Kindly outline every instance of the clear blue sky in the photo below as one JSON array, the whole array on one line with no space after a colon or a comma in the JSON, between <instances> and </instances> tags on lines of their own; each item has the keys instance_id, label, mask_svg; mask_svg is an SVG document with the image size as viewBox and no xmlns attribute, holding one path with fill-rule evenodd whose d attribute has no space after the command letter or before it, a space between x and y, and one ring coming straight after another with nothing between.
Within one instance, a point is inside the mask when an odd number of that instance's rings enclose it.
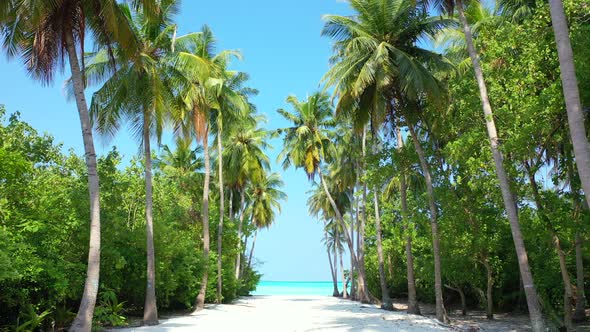
<instances>
[{"instance_id":1,"label":"clear blue sky","mask_svg":"<svg viewBox=\"0 0 590 332\"><path fill-rule=\"evenodd\" d=\"M284 100L291 93L302 98L317 89L319 80L328 68L328 58L330 54L330 41L320 36L323 14L349 14L348 4L341 0L305 0L291 1L269 0L224 0L214 1L184 0L180 14L177 19L180 34L199 30L204 23L211 27L218 40L219 49L239 49L244 57L243 61L234 65L235 69L247 72L251 75L250 86L260 90L260 94L254 100L259 112L267 114L269 130L287 125L276 113L275 109L286 107ZM285 183L285 190L289 197L275 225L259 234L254 255L264 263L260 268L266 280L331 280L325 251L322 244L322 226L307 214L306 193L311 187L302 171L282 170L274 163L274 170L280 172ZM66 101L62 88L65 76L58 76L52 86L44 87L30 79L17 58L8 63L6 57L0 56L0 104L5 104L8 112L20 111L23 119L40 131L52 134L58 142L64 142L64 149L73 148L79 155L83 153L81 134L75 103ZM135 142L127 133L123 132L107 145L95 138L98 154L104 154L114 144L128 158L138 151ZM273 140L275 150L270 152L273 162L281 148L279 140Z\"/></svg>"}]
</instances>

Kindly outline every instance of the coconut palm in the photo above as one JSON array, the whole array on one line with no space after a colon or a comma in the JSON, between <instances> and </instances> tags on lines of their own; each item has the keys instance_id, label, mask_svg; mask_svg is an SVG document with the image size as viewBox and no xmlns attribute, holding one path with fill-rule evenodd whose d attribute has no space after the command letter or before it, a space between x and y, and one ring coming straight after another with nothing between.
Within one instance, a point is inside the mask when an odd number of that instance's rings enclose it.
<instances>
[{"instance_id":1,"label":"coconut palm","mask_svg":"<svg viewBox=\"0 0 590 332\"><path fill-rule=\"evenodd\" d=\"M333 263L331 263L331 267L333 266L334 291L333 296L339 297L338 284L337 279L338 269L337 262L339 257L341 275L344 283L344 271L342 268L342 256L344 253L344 243L345 241L343 233L347 229L342 227L342 225L333 219L325 223L324 228L325 237L324 238L324 244L326 247L329 259L330 259L330 252L333 252ZM347 298L347 289L343 284L343 297Z\"/></svg>"},{"instance_id":2,"label":"coconut palm","mask_svg":"<svg viewBox=\"0 0 590 332\"><path fill-rule=\"evenodd\" d=\"M323 33L335 40L334 47L333 65L323 79L326 84L335 88L335 94L339 99L336 111L352 119L358 129L369 123L374 132L385 120L387 115L396 115L393 121L397 122L402 115L417 111L406 106L401 100L413 100L418 99L425 94L436 95L440 94L440 85L432 72L432 68L448 68L448 62L438 54L418 46L418 40L433 35L452 21L438 17L430 17L411 0L354 0L350 2L355 12L354 16L327 15L323 18L326 22ZM431 223L435 272L436 313L439 320L447 322L442 296L442 284L436 204L431 180L428 193ZM421 162L425 178L430 179L430 171L427 163ZM391 114L395 111L402 114Z\"/></svg>"},{"instance_id":3,"label":"coconut palm","mask_svg":"<svg viewBox=\"0 0 590 332\"><path fill-rule=\"evenodd\" d=\"M100 264L100 221L99 182L96 166L96 155L87 103L84 93L85 86L84 75L84 62L79 53L83 53L86 32L90 31L97 45L111 45L115 42L134 50L135 42L131 29L123 11L115 0L99 0L93 1L85 0L41 1L6 0L0 7L0 37L8 57L21 57L28 71L33 78L45 84L52 83L56 72L62 71L67 58L71 72L73 92L79 115L83 139L88 178L90 205L90 234L87 273L83 294L78 312L70 330L75 331L90 331L98 289ZM155 5L154 0L136 0L132 2L137 9L143 6L145 10L151 12Z\"/></svg>"},{"instance_id":4,"label":"coconut palm","mask_svg":"<svg viewBox=\"0 0 590 332\"><path fill-rule=\"evenodd\" d=\"M232 142L223 150L225 167L228 176L227 183L231 190L238 190L240 197L240 202L238 222L238 236L239 240L236 261L235 276L237 280L240 276L242 237L246 204L245 203L247 185L251 182L257 181L270 169L268 156L263 151L270 147L266 141L268 135L267 131L256 127L257 118L249 114L243 116L241 121L232 129L228 136L228 142Z\"/></svg>"},{"instance_id":5,"label":"coconut palm","mask_svg":"<svg viewBox=\"0 0 590 332\"><path fill-rule=\"evenodd\" d=\"M243 86L248 79L248 75L244 73L229 71L223 69L221 77L217 78L219 82L216 97L218 108L212 112L212 121L216 124L213 128L212 133L216 135L217 147L217 153L218 175L220 202L219 206L220 210L220 219L218 224L217 255L217 302L221 304L222 284L222 245L223 225L225 210L225 205L223 174L223 152L224 122L230 126L235 126L238 122L242 121L250 109L250 105L246 99L257 91Z\"/></svg>"},{"instance_id":6,"label":"coconut palm","mask_svg":"<svg viewBox=\"0 0 590 332\"><path fill-rule=\"evenodd\" d=\"M496 126L484 76L474 42L472 29L466 17L462 0L447 0L437 3L442 5L442 9L451 13L456 7L464 35L468 52L473 68L479 91L483 112L497 176L499 183L517 254L520 272L523 283L533 331L544 331L545 327L538 295L534 285L534 281L528 261L528 257L521 230L515 198L511 190L509 180L504 167L504 159L501 149ZM581 112L581 107L577 113L574 109L568 109L568 116L571 110L573 115L577 114L577 122L572 129L576 137L577 147L580 152L580 158L579 171L589 171L580 173L582 179L582 174L587 174L588 187L590 191L590 157L584 129L582 124L582 132L579 131L578 125L584 121ZM583 133L585 144L580 144L579 133Z\"/></svg>"},{"instance_id":7,"label":"coconut palm","mask_svg":"<svg viewBox=\"0 0 590 332\"><path fill-rule=\"evenodd\" d=\"M289 112L283 109L278 110L279 114L292 123L291 127L278 129L276 134L283 135L283 149L276 160L282 160L282 165L285 170L292 165L296 168L303 168L309 180L313 180L316 174L318 175L327 197L339 222L343 223L343 216L329 190L326 182L322 173L322 163L331 161L336 152L335 148L330 139L331 131L335 124L332 114L332 109L327 95L317 92L308 97L306 101L300 101L294 96L287 97L287 101L295 111ZM359 261L354 252L354 247L349 234L345 232L346 239L354 264L358 267ZM359 272L359 285L364 285L364 275ZM359 295L363 294L361 300L368 301L368 297L359 288Z\"/></svg>"},{"instance_id":8,"label":"coconut palm","mask_svg":"<svg viewBox=\"0 0 590 332\"><path fill-rule=\"evenodd\" d=\"M209 139L211 114L212 110L220 108L218 101L218 93L222 84L223 69L228 62L230 57L239 55L234 51L222 51L215 55L215 41L212 31L205 25L201 32L189 34L176 39L175 46L177 53L174 63L178 71L183 73L188 83L182 80L178 80L178 88L186 106L175 115L177 131L181 132L186 137L194 137L199 145L200 142L203 147L205 174L203 184L203 254L205 262L209 261L210 243L209 216L210 166ZM208 278L208 264L205 264L205 269L198 294L195 303L196 310L204 309L204 304Z\"/></svg>"},{"instance_id":9,"label":"coconut palm","mask_svg":"<svg viewBox=\"0 0 590 332\"><path fill-rule=\"evenodd\" d=\"M246 212L254 226L256 227L256 231L248 259L248 269L250 268L256 241L256 236L259 229L270 227L276 220L276 214L281 212L281 206L280 201L287 199L287 195L280 189L284 184L277 172L262 176L251 183L250 192L250 204L247 209Z\"/></svg>"},{"instance_id":10,"label":"coconut palm","mask_svg":"<svg viewBox=\"0 0 590 332\"><path fill-rule=\"evenodd\" d=\"M585 118L582 107L576 74L572 47L569 33L568 22L565 12L562 0L549 0L549 5L552 25L556 42L558 56L560 68L560 73L565 102L566 109L571 140L572 140L577 169L585 196L587 202L590 206L590 147L588 140L585 125ZM523 20L532 14L537 6L537 2L533 0L498 0L503 15L508 17L515 21ZM459 6L459 0L456 5Z\"/></svg>"},{"instance_id":11,"label":"coconut palm","mask_svg":"<svg viewBox=\"0 0 590 332\"><path fill-rule=\"evenodd\" d=\"M339 250L335 245L338 239L344 241L344 230L346 230L346 225L341 225L336 218L336 215L326 195L326 193L321 186L316 186L309 197L307 203L310 215L315 216L324 221L324 241L326 246L331 273L333 281L333 296L340 296L338 289L337 275L338 271L337 264L338 256L342 257L343 250ZM335 175L324 179L329 183L330 193L334 198L339 210L346 211L350 203L350 197L347 191L341 191L337 179L339 180L338 176L334 173L331 174ZM345 295L347 291L343 291Z\"/></svg>"},{"instance_id":12,"label":"coconut palm","mask_svg":"<svg viewBox=\"0 0 590 332\"><path fill-rule=\"evenodd\" d=\"M175 99L170 82L170 76L176 73L170 62L163 59L171 53L175 27L170 20L179 8L175 0L160 2L158 19L154 20L140 14L127 18L134 23L132 28L137 40L134 52L124 51L118 47L114 50L102 49L91 56L86 72L87 78L92 82L105 81L104 85L93 95L90 112L99 133L104 137L111 138L116 134L123 124L127 124L144 150L146 202L147 283L143 321L144 325L156 325L158 321L155 287L155 257L153 235L152 161L150 140L154 135L159 144L163 131L165 118ZM112 69L110 53L114 55L117 66ZM127 7L128 16L131 12Z\"/></svg>"}]
</instances>

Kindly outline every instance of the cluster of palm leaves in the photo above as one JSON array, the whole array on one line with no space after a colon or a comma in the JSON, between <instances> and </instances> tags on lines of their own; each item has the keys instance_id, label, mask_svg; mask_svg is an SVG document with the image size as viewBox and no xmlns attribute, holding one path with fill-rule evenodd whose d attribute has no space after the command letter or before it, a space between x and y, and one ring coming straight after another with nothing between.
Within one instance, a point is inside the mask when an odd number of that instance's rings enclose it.
<instances>
[{"instance_id":1,"label":"cluster of palm leaves","mask_svg":"<svg viewBox=\"0 0 590 332\"><path fill-rule=\"evenodd\" d=\"M168 128L177 136L175 149L164 145L162 157L155 160L162 170L178 180L182 187L189 191L202 189L201 202L193 201L194 211L203 224L203 260L208 261L210 248L209 205L211 169L210 136L218 143L213 157L218 167L216 174L220 210L217 235L217 302L222 302L222 241L224 216L239 220L240 244L248 233L242 231L246 222L258 228L271 226L285 194L280 189L282 183L277 174L271 173L265 150L268 146L269 133L260 127L264 120L249 100L257 91L245 86L249 77L245 73L229 70L230 60L240 58L239 52L230 50L216 51L214 34L206 25L201 31L178 36L174 16L179 12L178 0L117 2L113 0L87 1L79 0L44 1L12 0L3 2L0 11L0 35L9 56L21 56L32 77L49 84L67 60L72 74L66 85L67 93L76 100L80 116L87 162L91 203L91 237L87 279L79 311L71 331L90 331L98 288L100 259L100 223L99 190L93 139L93 128L106 140L113 138L121 128L129 129L143 150L145 171L147 251L147 281L143 323L152 325L158 323L152 208L152 139L160 146L163 134ZM203 309L208 280L207 263L195 305L197 310ZM86 86L98 86L89 108L84 95ZM94 52L85 53L86 31L92 32ZM244 267L239 261L244 254L241 249L236 258L236 278ZM225 192L229 193L229 213L225 207ZM195 192L191 197L200 197Z\"/></svg>"},{"instance_id":2,"label":"cluster of palm leaves","mask_svg":"<svg viewBox=\"0 0 590 332\"><path fill-rule=\"evenodd\" d=\"M474 41L481 25L523 20L534 11L537 2L514 0L499 1L496 14L481 2L473 1L466 6L460 0L428 1L394 0L349 0L354 14L350 16L326 15L322 34L334 40L331 67L322 80L327 89L332 88L335 104L333 111L325 93L317 93L300 102L294 97L288 97L295 112L278 111L293 126L279 130L284 136L284 149L281 155L284 167L294 166L305 170L311 181L317 173L320 179L308 202L311 213L317 215L326 222L326 233L335 236L326 242L334 255L338 253L333 242L346 242L351 256L351 268L358 279L353 285L353 298L368 302L373 297L366 291L364 265L364 235L367 189L372 190L374 197L395 188L401 193L401 211L406 236L407 272L409 313L419 313L412 260L412 238L406 199L409 181L413 179L410 165L400 161L406 145L411 144L419 159L419 169L426 192L432 236L436 314L439 321L448 322L444 305L439 232L437 218L440 213L432 177L432 164L423 148L424 140L432 140L425 114L428 105L449 103L444 81L473 70L478 84L498 180L511 228L531 320L534 331L544 331L545 325L530 269L518 219L518 214L500 150L493 114ZM569 124L581 182L590 185L585 179L590 167L586 159L589 151L575 78L563 7L561 0L551 0L550 4L554 30L557 38ZM366 177L368 170L365 164L368 144L373 153L379 153L381 140L397 137L397 153L385 158L396 163L399 174L396 178L368 188ZM378 200L374 201L376 240L383 308L392 308L383 267L382 242ZM567 314L571 311L571 291L566 287L565 327L572 328ZM427 47L429 41L436 41L436 47L445 49L445 54L440 54ZM336 275L333 271L335 291L337 295ZM440 11L441 15L431 16L432 11ZM334 272L335 261L329 264ZM356 244L354 240L355 230L358 234ZM590 191L584 190L588 199Z\"/></svg>"}]
</instances>

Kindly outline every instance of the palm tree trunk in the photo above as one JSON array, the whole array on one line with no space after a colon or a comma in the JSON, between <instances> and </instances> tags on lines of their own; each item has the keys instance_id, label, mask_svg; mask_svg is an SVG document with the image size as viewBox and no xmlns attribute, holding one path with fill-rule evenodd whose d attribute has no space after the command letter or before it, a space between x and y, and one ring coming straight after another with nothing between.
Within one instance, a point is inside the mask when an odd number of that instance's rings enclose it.
<instances>
[{"instance_id":1,"label":"palm tree trunk","mask_svg":"<svg viewBox=\"0 0 590 332\"><path fill-rule=\"evenodd\" d=\"M97 170L97 166L96 155L93 140L92 127L90 120L87 104L84 93L85 85L83 79L83 75L80 69L78 59L73 33L71 31L66 34L65 39L66 45L72 77L74 94L79 115L83 138L85 154L85 161L88 173L88 181L90 204L90 234L87 273L82 297L78 311L74 321L69 331L90 331L92 326L92 320L98 291L100 268L100 245L101 247L100 222L99 181Z\"/></svg>"},{"instance_id":2,"label":"palm tree trunk","mask_svg":"<svg viewBox=\"0 0 590 332\"><path fill-rule=\"evenodd\" d=\"M436 202L430 169L424 152L412 125L408 120L407 122L408 128L412 138L417 154L418 154L426 185L429 204L433 249L434 262L435 282L436 315L438 320L445 323L449 322L444 305L443 298L442 279L442 275L440 253L440 237L438 229L437 214Z\"/></svg>"},{"instance_id":3,"label":"palm tree trunk","mask_svg":"<svg viewBox=\"0 0 590 332\"><path fill-rule=\"evenodd\" d=\"M562 0L549 0L550 10L553 28L557 46L561 77L568 119L568 123L578 172L586 200L590 206L590 149L584 125L585 123L575 70L573 53L564 9Z\"/></svg>"},{"instance_id":4,"label":"palm tree trunk","mask_svg":"<svg viewBox=\"0 0 590 332\"><path fill-rule=\"evenodd\" d=\"M228 216L230 220L231 221L232 221L234 216L233 205L233 190L230 189L229 192L230 196L229 197L228 203L229 202L228 212Z\"/></svg>"},{"instance_id":5,"label":"palm tree trunk","mask_svg":"<svg viewBox=\"0 0 590 332\"><path fill-rule=\"evenodd\" d=\"M367 289L366 288L366 275L364 255L365 253L365 224L366 226L367 187L366 182L363 181L362 206L360 224L359 222L358 241L358 266L357 264L359 278L358 295L360 301L364 303L369 303L370 301ZM361 174L365 173L366 139L366 127L363 128L362 143L362 164Z\"/></svg>"},{"instance_id":6,"label":"palm tree trunk","mask_svg":"<svg viewBox=\"0 0 590 332\"><path fill-rule=\"evenodd\" d=\"M356 298L356 291L355 276L354 278L355 272L355 267L352 255L351 254L350 261L350 265L349 280L350 278L351 289L349 298L353 300L357 299ZM354 245L354 235L355 219L353 216L355 215L353 210L354 208L351 203L351 212L350 233L351 241ZM351 249L349 248L351 252L354 252L354 247ZM354 196L354 188L353 190L353 198Z\"/></svg>"},{"instance_id":7,"label":"palm tree trunk","mask_svg":"<svg viewBox=\"0 0 590 332\"><path fill-rule=\"evenodd\" d=\"M382 238L382 230L381 226L379 206L378 201L378 192L375 186L373 189L374 202L375 216L376 238L377 249L378 263L378 267L380 280L382 304L381 307L386 310L393 310L393 305L389 295L389 290L387 284L387 280L385 274L384 259L383 255Z\"/></svg>"},{"instance_id":8,"label":"palm tree trunk","mask_svg":"<svg viewBox=\"0 0 590 332\"><path fill-rule=\"evenodd\" d=\"M421 314L418 302L417 301L415 280L412 249L412 233L410 229L410 223L407 202L407 190L405 168L402 167L402 171L400 175L400 189L402 222L405 235L406 233L406 243L405 250L406 248L407 271L408 295L408 308L407 312L411 314ZM396 134L398 147L397 148L399 154L403 149L403 140L400 129L396 128Z\"/></svg>"},{"instance_id":9,"label":"palm tree trunk","mask_svg":"<svg viewBox=\"0 0 590 332\"><path fill-rule=\"evenodd\" d=\"M199 292L196 299L196 311L201 310L204 308L205 299L208 279L209 263L210 241L209 218L209 196L210 174L210 161L208 141L209 129L207 124L203 140L203 147L204 157L205 175L203 189L203 244L203 249L204 271L202 278Z\"/></svg>"},{"instance_id":10,"label":"palm tree trunk","mask_svg":"<svg viewBox=\"0 0 590 332\"><path fill-rule=\"evenodd\" d=\"M343 290L342 297L345 299L349 298L348 297L348 293L345 276L344 269L343 261L342 257L343 255L343 251L341 251L340 254L339 258L341 274Z\"/></svg>"},{"instance_id":11,"label":"palm tree trunk","mask_svg":"<svg viewBox=\"0 0 590 332\"><path fill-rule=\"evenodd\" d=\"M576 266L576 302L575 311L573 317L573 321L584 321L586 317L585 310L586 298L585 300L584 281L583 252L582 247L583 240L579 231L577 231L575 237Z\"/></svg>"},{"instance_id":12,"label":"palm tree trunk","mask_svg":"<svg viewBox=\"0 0 590 332\"><path fill-rule=\"evenodd\" d=\"M536 181L534 172L527 161L525 160L524 165L527 172L532 189L536 207L540 217L545 223L550 233L558 256L562 281L564 285L564 324L568 332L573 329L572 322L572 307L573 295L570 276L567 270L565 254L561 247L561 243L557 233L545 211Z\"/></svg>"},{"instance_id":13,"label":"palm tree trunk","mask_svg":"<svg viewBox=\"0 0 590 332\"><path fill-rule=\"evenodd\" d=\"M324 220L324 240L326 244L326 250L328 258L331 275L333 283L333 296L336 297L339 295L337 284L336 274L334 270L334 264L332 258L330 247L328 245L328 234L326 230L326 223Z\"/></svg>"},{"instance_id":14,"label":"palm tree trunk","mask_svg":"<svg viewBox=\"0 0 590 332\"><path fill-rule=\"evenodd\" d=\"M582 235L578 229L575 234L576 275L576 295L575 308L572 320L580 323L586 319L586 314L585 310L586 302L584 286L583 246L583 240ZM573 194L573 218L580 228L582 219L580 217L581 209L587 210L588 205L584 199L584 201L580 200L579 193L579 188L574 180L575 175L574 172L574 163L573 158L568 164L568 178L570 186L570 190Z\"/></svg>"},{"instance_id":15,"label":"palm tree trunk","mask_svg":"<svg viewBox=\"0 0 590 332\"><path fill-rule=\"evenodd\" d=\"M252 269L251 268L251 263L253 256L253 254L257 237L258 229L257 229L254 234L253 240L252 242L252 246L249 254L248 263L248 270Z\"/></svg>"},{"instance_id":16,"label":"palm tree trunk","mask_svg":"<svg viewBox=\"0 0 590 332\"><path fill-rule=\"evenodd\" d=\"M155 285L155 257L153 233L153 215L152 211L153 207L152 169L152 164L150 138L150 126L149 111L146 110L144 116L143 133L145 160L145 180L146 202L146 236L147 258L147 281L143 320L144 325L158 325L158 317L156 301Z\"/></svg>"},{"instance_id":17,"label":"palm tree trunk","mask_svg":"<svg viewBox=\"0 0 590 332\"><path fill-rule=\"evenodd\" d=\"M223 151L222 140L222 131L223 129L221 119L220 117L217 122L218 128L217 142L218 154L218 167L219 189L220 200L219 205L219 218L217 240L217 303L221 303L222 299L222 251L223 229L224 215L225 211L224 206L224 198L223 175L223 162L222 155Z\"/></svg>"},{"instance_id":18,"label":"palm tree trunk","mask_svg":"<svg viewBox=\"0 0 590 332\"><path fill-rule=\"evenodd\" d=\"M333 268L334 266L333 273L333 277L334 287L333 296L335 297L339 297L340 293L338 287L338 282L337 278L338 270L337 263L338 257L337 246L335 242L333 248L334 253L333 260Z\"/></svg>"},{"instance_id":19,"label":"palm tree trunk","mask_svg":"<svg viewBox=\"0 0 590 332\"><path fill-rule=\"evenodd\" d=\"M241 249L242 241L243 222L245 207L244 208L245 202L245 191L242 187L240 190L240 202L241 200L240 209L240 213L238 227L238 247L236 260L235 273L235 278L238 279L240 278L241 261L242 251Z\"/></svg>"},{"instance_id":20,"label":"palm tree trunk","mask_svg":"<svg viewBox=\"0 0 590 332\"><path fill-rule=\"evenodd\" d=\"M507 175L504 168L502 154L499 148L499 143L492 111L483 74L475 48L470 27L463 11L463 5L461 0L457 0L457 7L465 36L466 42L478 85L488 133L490 141L492 153L506 211L509 221L517 255L521 277L523 282L532 328L534 332L540 332L545 330L545 323L543 318L539 300L534 284L533 277L529 266L527 254L519 223L516 202L511 191Z\"/></svg>"},{"instance_id":21,"label":"palm tree trunk","mask_svg":"<svg viewBox=\"0 0 590 332\"><path fill-rule=\"evenodd\" d=\"M361 301L369 301L365 292L364 299L361 295L361 284L364 290L364 277L360 271L359 265L359 261L354 252L354 246L348 232L345 232L345 239L348 245L354 265L359 268L358 279L359 286L357 295L358 294ZM319 177L327 197L336 215L337 221L340 223L341 227L345 228L345 224L342 215L335 202L331 194L328 189L327 184L324 179L321 169L321 167L318 167L318 173ZM360 236L360 232L359 234L356 236Z\"/></svg>"}]
</instances>

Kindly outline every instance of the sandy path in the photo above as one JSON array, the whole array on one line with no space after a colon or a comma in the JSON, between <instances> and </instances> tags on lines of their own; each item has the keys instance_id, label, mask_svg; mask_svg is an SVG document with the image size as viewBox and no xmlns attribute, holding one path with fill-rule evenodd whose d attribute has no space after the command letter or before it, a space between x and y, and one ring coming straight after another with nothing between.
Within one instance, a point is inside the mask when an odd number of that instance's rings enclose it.
<instances>
[{"instance_id":1,"label":"sandy path","mask_svg":"<svg viewBox=\"0 0 590 332\"><path fill-rule=\"evenodd\" d=\"M329 297L313 296L255 296L239 300L234 305L213 305L196 314L161 320L159 326L118 329L114 331L147 331L156 332L179 331L270 331L274 332L281 331L398 331L402 332L425 331L450 331L445 327L439 325L435 320L421 316L409 315L403 312L387 312L370 305L362 305L358 303Z\"/></svg>"}]
</instances>

